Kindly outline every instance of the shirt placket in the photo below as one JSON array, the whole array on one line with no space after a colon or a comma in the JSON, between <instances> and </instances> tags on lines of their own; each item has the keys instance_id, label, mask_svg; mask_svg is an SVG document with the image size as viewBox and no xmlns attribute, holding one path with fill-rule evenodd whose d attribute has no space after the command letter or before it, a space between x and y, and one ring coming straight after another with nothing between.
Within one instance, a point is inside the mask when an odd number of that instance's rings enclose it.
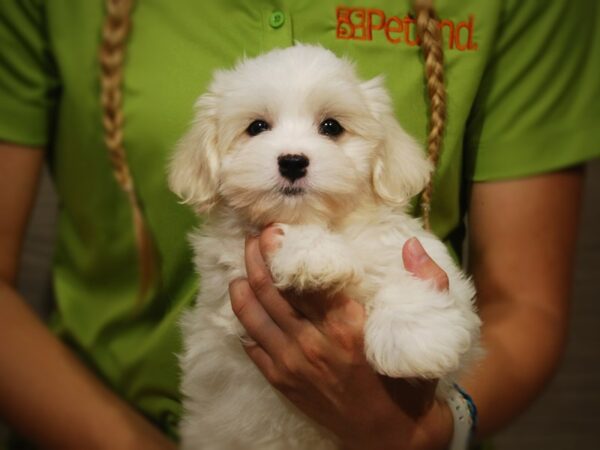
<instances>
[{"instance_id":1,"label":"shirt placket","mask_svg":"<svg viewBox=\"0 0 600 450\"><path fill-rule=\"evenodd\" d=\"M264 9L262 15L263 27L262 52L266 52L274 48L281 48L293 45L292 28L292 19L289 13L283 9L273 8Z\"/></svg>"}]
</instances>

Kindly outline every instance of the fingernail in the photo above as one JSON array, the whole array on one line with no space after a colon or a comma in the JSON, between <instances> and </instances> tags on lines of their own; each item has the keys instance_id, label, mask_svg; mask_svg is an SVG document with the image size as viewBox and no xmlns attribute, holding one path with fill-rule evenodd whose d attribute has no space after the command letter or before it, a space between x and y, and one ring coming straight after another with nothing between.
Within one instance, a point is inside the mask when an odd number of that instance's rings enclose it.
<instances>
[{"instance_id":1,"label":"fingernail","mask_svg":"<svg viewBox=\"0 0 600 450\"><path fill-rule=\"evenodd\" d=\"M265 229L265 230L271 228L276 234L280 235L284 235L284 231L283 230L279 225L278 223L269 223Z\"/></svg>"},{"instance_id":2,"label":"fingernail","mask_svg":"<svg viewBox=\"0 0 600 450\"><path fill-rule=\"evenodd\" d=\"M407 248L410 255L413 259L415 263L420 264L424 263L428 260L428 256L425 251L418 239L415 237L411 237L407 242Z\"/></svg>"},{"instance_id":3,"label":"fingernail","mask_svg":"<svg viewBox=\"0 0 600 450\"><path fill-rule=\"evenodd\" d=\"M264 231L259 242L259 247L263 256L265 258L279 249L281 245L282 239L284 234L283 230L275 225L271 225Z\"/></svg>"}]
</instances>

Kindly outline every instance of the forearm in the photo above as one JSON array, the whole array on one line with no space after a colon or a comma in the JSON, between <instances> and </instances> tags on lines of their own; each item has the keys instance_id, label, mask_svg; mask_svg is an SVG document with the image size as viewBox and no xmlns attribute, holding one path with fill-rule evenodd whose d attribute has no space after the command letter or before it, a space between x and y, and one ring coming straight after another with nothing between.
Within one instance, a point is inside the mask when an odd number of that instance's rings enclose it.
<instances>
[{"instance_id":1,"label":"forearm","mask_svg":"<svg viewBox=\"0 0 600 450\"><path fill-rule=\"evenodd\" d=\"M541 391L554 373L563 353L566 339L573 265L580 207L583 173L580 167L524 179L474 184L472 192L469 221L470 235L469 262L477 290L478 302L483 323L483 343L487 352L485 359L463 382L467 390L472 394L480 412L479 436L486 436L499 429L517 416Z\"/></svg>"},{"instance_id":2,"label":"forearm","mask_svg":"<svg viewBox=\"0 0 600 450\"><path fill-rule=\"evenodd\" d=\"M142 417L97 380L57 338L52 335L8 284L0 281L0 414L18 432L45 448L84 448L88 449L141 448L166 448L173 445Z\"/></svg>"},{"instance_id":3,"label":"forearm","mask_svg":"<svg viewBox=\"0 0 600 450\"><path fill-rule=\"evenodd\" d=\"M483 343L486 353L483 359L461 382L466 391L472 396L479 412L479 422L477 430L477 437L482 438L493 434L505 426L527 407L539 394L553 375L560 360L566 339L567 317L557 317L536 307L517 301L505 302L506 308L502 311L482 311L484 323L483 334Z\"/></svg>"}]
</instances>

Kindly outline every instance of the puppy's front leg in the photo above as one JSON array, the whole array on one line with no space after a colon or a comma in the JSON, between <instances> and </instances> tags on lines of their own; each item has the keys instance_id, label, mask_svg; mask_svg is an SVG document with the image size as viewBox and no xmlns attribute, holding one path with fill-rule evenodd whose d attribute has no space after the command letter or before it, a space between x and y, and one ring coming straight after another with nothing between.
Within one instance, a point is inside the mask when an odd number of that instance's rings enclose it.
<instances>
[{"instance_id":1,"label":"puppy's front leg","mask_svg":"<svg viewBox=\"0 0 600 450\"><path fill-rule=\"evenodd\" d=\"M379 373L393 377L412 378L442 378L460 372L476 351L479 332L480 321L471 306L472 288L466 279L456 278L450 281L455 285L453 290L438 291L433 283L415 278L407 274L400 274L389 281L375 296L365 327L365 347L367 358L374 369Z\"/></svg>"},{"instance_id":2,"label":"puppy's front leg","mask_svg":"<svg viewBox=\"0 0 600 450\"><path fill-rule=\"evenodd\" d=\"M274 281L277 287L282 290L293 290L298 292L319 291L339 291L350 285L357 283L361 278L362 270L350 247L345 243L342 237L316 225L295 225L277 224L284 234L280 236L279 249L270 258L269 262Z\"/></svg>"}]
</instances>

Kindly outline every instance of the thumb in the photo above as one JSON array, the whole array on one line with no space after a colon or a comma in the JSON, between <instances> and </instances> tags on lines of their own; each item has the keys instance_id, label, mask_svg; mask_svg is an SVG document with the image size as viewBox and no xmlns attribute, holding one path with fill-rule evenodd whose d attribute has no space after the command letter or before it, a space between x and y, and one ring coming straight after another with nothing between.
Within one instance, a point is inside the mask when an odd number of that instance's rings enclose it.
<instances>
[{"instance_id":1,"label":"thumb","mask_svg":"<svg viewBox=\"0 0 600 450\"><path fill-rule=\"evenodd\" d=\"M436 288L441 291L449 289L449 282L447 274L437 265L425 251L423 247L417 238L413 237L407 241L404 245L402 253L405 268L416 277L423 280L431 280Z\"/></svg>"}]
</instances>

